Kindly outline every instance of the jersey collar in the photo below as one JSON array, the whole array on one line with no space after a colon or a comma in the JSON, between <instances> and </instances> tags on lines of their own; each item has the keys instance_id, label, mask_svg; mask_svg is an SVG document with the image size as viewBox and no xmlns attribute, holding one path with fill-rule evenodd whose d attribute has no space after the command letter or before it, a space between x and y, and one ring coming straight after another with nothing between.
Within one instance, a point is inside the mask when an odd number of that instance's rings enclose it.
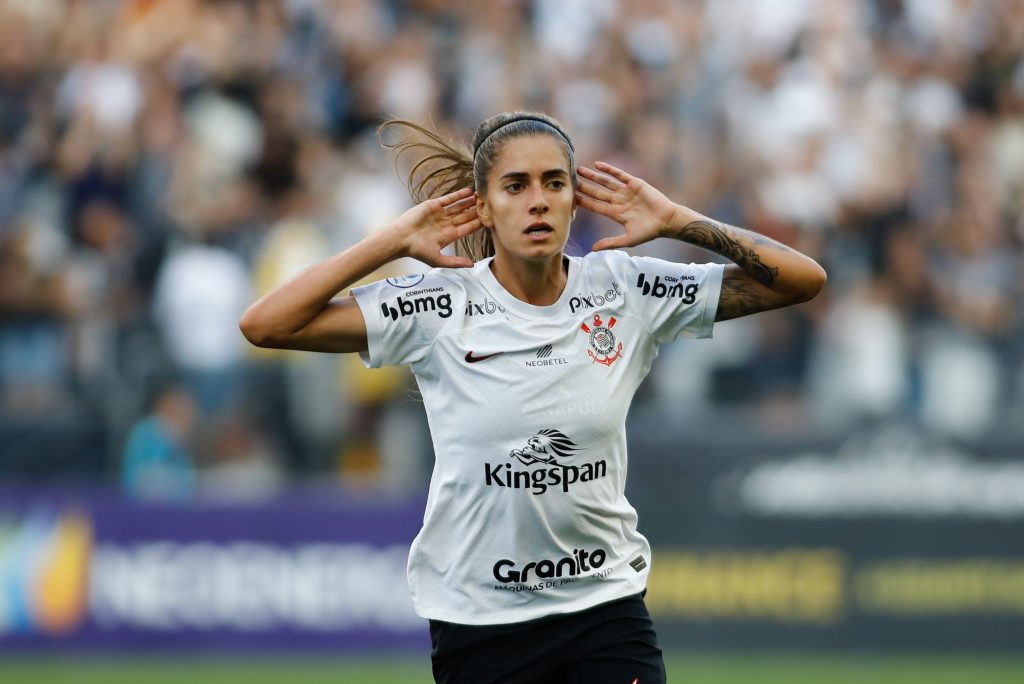
<instances>
[{"instance_id":1,"label":"jersey collar","mask_svg":"<svg viewBox=\"0 0 1024 684\"><path fill-rule=\"evenodd\" d=\"M557 301L550 305L544 306L533 305L518 299L511 294L498 282L490 268L490 263L494 257L489 257L476 264L480 270L480 280L485 288L493 296L506 308L521 315L529 317L551 317L559 314L564 310L573 292L577 291L577 284L580 278L580 267L579 258L565 255L568 265L568 271L566 284Z\"/></svg>"}]
</instances>

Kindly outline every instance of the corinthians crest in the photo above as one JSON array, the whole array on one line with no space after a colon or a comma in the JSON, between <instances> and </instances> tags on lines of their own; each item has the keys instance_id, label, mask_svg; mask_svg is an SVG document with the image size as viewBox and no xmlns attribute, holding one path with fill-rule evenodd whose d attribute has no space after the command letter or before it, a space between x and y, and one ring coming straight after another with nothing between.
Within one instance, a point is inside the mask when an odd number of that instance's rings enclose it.
<instances>
[{"instance_id":1,"label":"corinthians crest","mask_svg":"<svg viewBox=\"0 0 1024 684\"><path fill-rule=\"evenodd\" d=\"M591 326L586 323L581 324L580 329L589 335L589 348L587 351L593 362L609 366L622 356L623 344L617 341L616 337L612 330L618 321L615 317L610 317L606 326L602 320L599 314L594 314Z\"/></svg>"}]
</instances>

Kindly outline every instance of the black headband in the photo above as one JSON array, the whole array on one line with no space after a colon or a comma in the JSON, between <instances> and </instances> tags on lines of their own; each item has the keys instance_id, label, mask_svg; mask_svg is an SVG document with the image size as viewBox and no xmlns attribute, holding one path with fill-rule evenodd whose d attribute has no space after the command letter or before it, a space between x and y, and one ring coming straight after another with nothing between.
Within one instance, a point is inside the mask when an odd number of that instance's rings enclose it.
<instances>
[{"instance_id":1,"label":"black headband","mask_svg":"<svg viewBox=\"0 0 1024 684\"><path fill-rule=\"evenodd\" d=\"M480 142L473 152L474 161L479 150L490 136L502 128L515 123L523 121L534 121L543 124L557 132L567 143L570 149L574 152L574 147L571 141L563 132L549 121L539 117L531 115L522 115L509 120L497 126L488 133Z\"/></svg>"}]
</instances>

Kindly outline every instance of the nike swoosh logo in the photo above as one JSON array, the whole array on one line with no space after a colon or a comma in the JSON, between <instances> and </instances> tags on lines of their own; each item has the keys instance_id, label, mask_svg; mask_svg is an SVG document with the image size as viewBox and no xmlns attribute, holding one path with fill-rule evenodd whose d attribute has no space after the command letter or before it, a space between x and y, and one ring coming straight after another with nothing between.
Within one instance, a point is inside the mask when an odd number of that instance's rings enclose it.
<instances>
[{"instance_id":1,"label":"nike swoosh logo","mask_svg":"<svg viewBox=\"0 0 1024 684\"><path fill-rule=\"evenodd\" d=\"M474 363L482 361L499 355L504 352L498 352L490 354L475 356L472 351L468 351L465 356L465 361L468 363Z\"/></svg>"}]
</instances>

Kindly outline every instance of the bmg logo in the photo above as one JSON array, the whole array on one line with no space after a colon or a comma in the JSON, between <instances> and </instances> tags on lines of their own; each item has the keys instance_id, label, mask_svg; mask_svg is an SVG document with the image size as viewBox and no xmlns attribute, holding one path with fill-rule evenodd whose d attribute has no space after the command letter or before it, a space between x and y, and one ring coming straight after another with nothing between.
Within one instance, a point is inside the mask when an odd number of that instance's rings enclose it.
<instances>
[{"instance_id":1,"label":"bmg logo","mask_svg":"<svg viewBox=\"0 0 1024 684\"><path fill-rule=\"evenodd\" d=\"M429 311L433 311L441 318L448 319L453 313L451 294L446 293L438 296L421 296L413 298L396 298L393 306L384 301L381 305L383 316L397 321L399 318Z\"/></svg>"},{"instance_id":2,"label":"bmg logo","mask_svg":"<svg viewBox=\"0 0 1024 684\"><path fill-rule=\"evenodd\" d=\"M660 277L656 276L653 284L646 281L645 273L640 273L636 284L637 288L641 289L642 294L654 297L659 299L677 297L681 299L684 304L690 304L694 303L699 287L698 283L683 284L682 282L678 282L674 285L670 287L661 281Z\"/></svg>"}]
</instances>

